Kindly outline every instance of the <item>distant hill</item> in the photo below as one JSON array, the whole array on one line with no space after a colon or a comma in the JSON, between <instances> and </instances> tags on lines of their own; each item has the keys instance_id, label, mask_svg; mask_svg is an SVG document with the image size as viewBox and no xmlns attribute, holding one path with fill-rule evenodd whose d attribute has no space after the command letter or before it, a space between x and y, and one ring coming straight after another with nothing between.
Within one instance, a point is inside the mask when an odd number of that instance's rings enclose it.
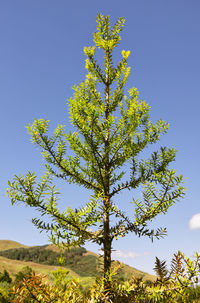
<instances>
[{"instance_id":1,"label":"distant hill","mask_svg":"<svg viewBox=\"0 0 200 303\"><path fill-rule=\"evenodd\" d=\"M24 247L28 247L17 242L9 240L0 240L0 251L6 250L10 249Z\"/></svg>"},{"instance_id":2,"label":"distant hill","mask_svg":"<svg viewBox=\"0 0 200 303\"><path fill-rule=\"evenodd\" d=\"M96 276L102 272L102 261L97 254L88 251L84 248L77 248L63 251L62 256L65 257L65 262L64 266L60 266L58 260L60 256L60 251L57 246L51 245L36 246L28 247L14 241L0 240L0 273L5 269L13 276L25 266L29 266L38 273L46 274L49 278L51 271L60 268L67 269L69 272L69 277L75 276L80 279L80 283L84 286L90 285L94 281ZM117 261L113 261L115 267L120 265L118 276L118 278L125 280L129 279L133 276L137 277L141 277L145 280L155 280L155 276L145 273L125 264L121 264Z\"/></svg>"}]
</instances>

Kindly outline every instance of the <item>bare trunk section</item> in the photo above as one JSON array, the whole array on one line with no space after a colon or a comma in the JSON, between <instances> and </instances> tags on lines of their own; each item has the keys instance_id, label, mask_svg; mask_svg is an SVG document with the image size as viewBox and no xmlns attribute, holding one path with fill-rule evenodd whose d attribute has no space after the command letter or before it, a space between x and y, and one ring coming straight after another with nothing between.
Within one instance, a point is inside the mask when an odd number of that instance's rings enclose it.
<instances>
[{"instance_id":1,"label":"bare trunk section","mask_svg":"<svg viewBox=\"0 0 200 303\"><path fill-rule=\"evenodd\" d=\"M112 241L110 237L110 227L109 210L110 203L109 199L105 199L104 202L104 210L105 208L104 217L104 241L103 245L104 251L104 277L106 277L106 274L110 272L111 266L111 245Z\"/></svg>"}]
</instances>

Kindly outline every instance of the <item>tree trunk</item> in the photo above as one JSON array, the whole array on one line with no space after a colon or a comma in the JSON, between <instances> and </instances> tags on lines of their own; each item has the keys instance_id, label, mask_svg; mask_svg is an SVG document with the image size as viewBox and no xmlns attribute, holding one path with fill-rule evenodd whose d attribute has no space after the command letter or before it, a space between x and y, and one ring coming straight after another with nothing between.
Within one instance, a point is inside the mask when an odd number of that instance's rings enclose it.
<instances>
[{"instance_id":1,"label":"tree trunk","mask_svg":"<svg viewBox=\"0 0 200 303\"><path fill-rule=\"evenodd\" d=\"M104 211L103 223L104 231L104 240L103 244L104 258L104 288L106 293L109 292L110 287L110 283L108 279L107 278L107 274L109 274L111 269L111 248L112 240L110 236L110 209L111 203L109 194L110 190L110 181L109 152L110 138L109 140L110 132L110 128L108 127L105 137L105 153L104 174L104 201L103 199ZM105 100L106 100L105 120L107 120L108 122L109 116L109 103L110 89L110 85L108 79L108 74L106 74ZM109 52L105 52L105 55L108 60L109 54Z\"/></svg>"},{"instance_id":2,"label":"tree trunk","mask_svg":"<svg viewBox=\"0 0 200 303\"><path fill-rule=\"evenodd\" d=\"M110 236L109 211L110 203L109 199L105 200L104 201L104 240L103 244L104 258L104 286L105 294L111 293L110 292L110 282L108 279L108 274L110 273L111 269L111 247L112 241Z\"/></svg>"},{"instance_id":3,"label":"tree trunk","mask_svg":"<svg viewBox=\"0 0 200 303\"><path fill-rule=\"evenodd\" d=\"M110 237L110 233L109 218L109 200L105 200L104 203L105 212L104 215L104 244L103 242L104 248L104 278L106 275L106 273L110 272L111 266L111 245L112 241Z\"/></svg>"}]
</instances>

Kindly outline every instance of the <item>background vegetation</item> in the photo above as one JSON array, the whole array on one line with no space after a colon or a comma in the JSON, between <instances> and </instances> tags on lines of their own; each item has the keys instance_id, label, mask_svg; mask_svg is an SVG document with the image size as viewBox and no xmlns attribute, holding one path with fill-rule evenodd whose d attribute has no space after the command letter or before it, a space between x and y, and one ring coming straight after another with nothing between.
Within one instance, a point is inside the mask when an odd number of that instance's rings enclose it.
<instances>
[{"instance_id":1,"label":"background vegetation","mask_svg":"<svg viewBox=\"0 0 200 303\"><path fill-rule=\"evenodd\" d=\"M70 257L67 264L67 262L61 265L58 261L61 255L61 251L57 247L53 245L49 245L33 247L25 247L19 243L13 241L13 249L12 246L12 241L9 241L9 250L6 250L7 246L7 240L0 240L0 271L7 270L13 279L16 273L22 270L22 268L28 266L32 268L36 273L40 273L46 275L47 279L51 280L51 272L56 269L64 270L65 268L68 272L68 277L72 278L73 277L77 278L83 287L87 287L93 283L98 275L100 275L102 271L101 268L101 262L98 255L84 249L72 249L71 251L65 250L62 255L63 257L65 254ZM121 280L127 280L134 276L140 278L142 277L144 280L155 280L155 276L146 273L136 269L124 264L120 264L120 268L118 274L118 278ZM43 260L44 263L41 262L42 258L39 257L39 254L47 256L47 255L51 256L52 252L55 257L55 260L53 260L53 265L46 264L47 260ZM28 260L33 253L33 252L37 252L34 256L34 260ZM16 257L19 255L21 257L23 256L24 260L16 259L12 258L15 256ZM114 267L119 265L119 262L115 261L113 263ZM51 258L47 261L50 262ZM80 253L82 254L80 257Z\"/></svg>"},{"instance_id":2,"label":"background vegetation","mask_svg":"<svg viewBox=\"0 0 200 303\"><path fill-rule=\"evenodd\" d=\"M13 280L5 269L0 275L0 302L5 303L13 302L17 303L27 303L34 302L49 303L56 302L54 303L67 302L76 303L80 302L85 303L107 303L111 302L116 303L142 303L146 302L155 303L175 303L173 302L185 303L200 302L199 269L200 259L200 255L196 254L195 258L190 259L179 252L173 256L171 263L171 268L168 270L165 262L156 258L155 266L155 270L157 274L157 278L154 282L150 281L142 281L142 278L138 278L132 277L132 279L123 282L116 279L117 267L106 277L97 278L95 282L87 288L83 288L75 277L69 279L68 271L59 269L53 272L51 281L46 280L46 277L35 273L30 267L26 267L16 274ZM109 289L105 289L104 279L110 282Z\"/></svg>"}]
</instances>

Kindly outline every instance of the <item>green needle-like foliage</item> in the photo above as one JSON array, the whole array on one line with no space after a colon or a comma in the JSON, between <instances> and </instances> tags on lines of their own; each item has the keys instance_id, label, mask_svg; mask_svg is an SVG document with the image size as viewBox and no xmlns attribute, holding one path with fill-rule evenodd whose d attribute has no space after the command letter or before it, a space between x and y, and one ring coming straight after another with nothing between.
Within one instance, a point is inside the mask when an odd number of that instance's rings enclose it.
<instances>
[{"instance_id":1,"label":"green needle-like foliage","mask_svg":"<svg viewBox=\"0 0 200 303\"><path fill-rule=\"evenodd\" d=\"M108 17L98 14L97 19L97 30L94 34L94 46L85 48L87 74L85 81L74 87L74 95L69 101L70 120L76 132L66 132L64 125L58 125L53 134L49 135L49 121L44 119L34 120L33 124L28 126L28 132L34 145L40 146L47 170L38 182L35 174L29 172L24 176L15 176L13 181L9 183L8 194L13 204L19 201L37 209L42 215L48 215L52 220L45 224L45 220L33 219L33 223L40 229L51 233L51 240L55 243L63 242L69 245L82 245L87 241L95 242L101 246L104 253L104 274L110 271L112 243L114 238L123 237L132 232L139 236L160 237L166 234L166 228L150 229L148 225L157 215L167 213L168 209L183 196L182 176L177 176L175 171L169 168L169 164L175 160L176 150L162 147L147 159L141 159L141 153L150 145L159 141L161 135L167 132L169 125L164 121L160 120L155 123L150 121L149 113L150 107L146 102L139 99L139 94L136 88L131 88L125 95L125 86L131 70L126 64L131 51L121 51L122 59L115 67L113 61L113 49L118 46L121 39L120 34L125 20L121 17L112 28ZM93 192L90 200L85 206L73 209L69 206L65 212L61 212L57 205L59 193L52 182L55 176L69 183L73 183L86 188ZM116 194L128 189L133 193L133 210L134 216L129 216L120 209L121 198ZM99 64L95 58L95 54L98 48L104 53L104 64ZM135 194L140 188L142 192L141 199L136 199Z\"/></svg>"}]
</instances>

